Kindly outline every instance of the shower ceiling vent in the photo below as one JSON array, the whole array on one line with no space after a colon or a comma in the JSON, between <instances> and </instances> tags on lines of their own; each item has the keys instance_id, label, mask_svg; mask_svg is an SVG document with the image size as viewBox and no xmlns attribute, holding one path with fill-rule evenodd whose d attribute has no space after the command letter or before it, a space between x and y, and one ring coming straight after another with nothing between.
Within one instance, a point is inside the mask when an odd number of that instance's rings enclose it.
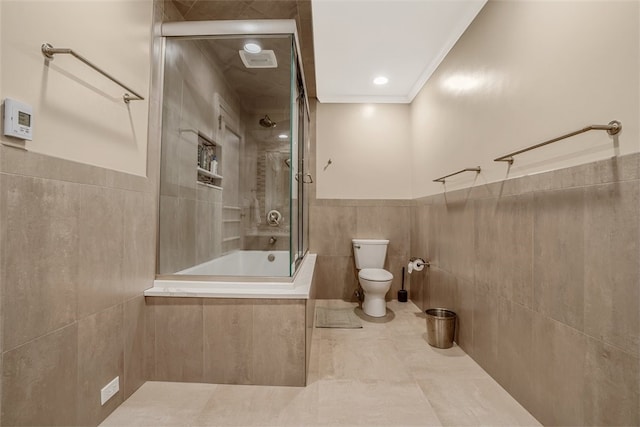
<instances>
[{"instance_id":1,"label":"shower ceiling vent","mask_svg":"<svg viewBox=\"0 0 640 427\"><path fill-rule=\"evenodd\" d=\"M277 68L277 62L276 57L273 50L263 50L258 53L248 53L243 50L239 50L239 54L244 64L247 68Z\"/></svg>"}]
</instances>

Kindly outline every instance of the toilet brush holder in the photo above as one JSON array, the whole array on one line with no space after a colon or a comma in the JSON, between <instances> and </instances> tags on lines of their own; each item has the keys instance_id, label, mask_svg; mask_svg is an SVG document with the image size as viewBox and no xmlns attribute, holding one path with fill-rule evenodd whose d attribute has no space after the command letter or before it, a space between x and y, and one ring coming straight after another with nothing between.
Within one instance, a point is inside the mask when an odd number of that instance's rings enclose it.
<instances>
[{"instance_id":1,"label":"toilet brush holder","mask_svg":"<svg viewBox=\"0 0 640 427\"><path fill-rule=\"evenodd\" d=\"M398 291L398 301L401 302L407 302L408 300L408 292L404 289L405 273L405 269L403 266L402 271L402 286L401 284L402 289Z\"/></svg>"}]
</instances>

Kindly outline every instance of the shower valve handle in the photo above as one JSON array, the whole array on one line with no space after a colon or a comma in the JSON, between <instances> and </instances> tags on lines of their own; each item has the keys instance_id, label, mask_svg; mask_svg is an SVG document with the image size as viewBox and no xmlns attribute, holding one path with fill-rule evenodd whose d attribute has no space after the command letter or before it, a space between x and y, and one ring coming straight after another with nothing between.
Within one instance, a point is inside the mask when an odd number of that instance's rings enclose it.
<instances>
[{"instance_id":1,"label":"shower valve handle","mask_svg":"<svg viewBox=\"0 0 640 427\"><path fill-rule=\"evenodd\" d=\"M268 212L267 217L267 223L271 226L277 226L279 225L282 218L282 216L280 212L276 210L272 210Z\"/></svg>"}]
</instances>

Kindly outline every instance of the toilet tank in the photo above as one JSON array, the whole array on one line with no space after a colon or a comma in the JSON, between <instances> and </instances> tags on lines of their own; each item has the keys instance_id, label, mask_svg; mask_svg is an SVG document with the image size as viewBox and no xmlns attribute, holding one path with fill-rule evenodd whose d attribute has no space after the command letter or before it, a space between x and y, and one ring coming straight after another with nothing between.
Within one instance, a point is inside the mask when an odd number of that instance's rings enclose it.
<instances>
[{"instance_id":1,"label":"toilet tank","mask_svg":"<svg viewBox=\"0 0 640 427\"><path fill-rule=\"evenodd\" d=\"M383 268L388 244L390 240L376 239L378 240L370 239L352 239L356 269L372 268Z\"/></svg>"}]
</instances>

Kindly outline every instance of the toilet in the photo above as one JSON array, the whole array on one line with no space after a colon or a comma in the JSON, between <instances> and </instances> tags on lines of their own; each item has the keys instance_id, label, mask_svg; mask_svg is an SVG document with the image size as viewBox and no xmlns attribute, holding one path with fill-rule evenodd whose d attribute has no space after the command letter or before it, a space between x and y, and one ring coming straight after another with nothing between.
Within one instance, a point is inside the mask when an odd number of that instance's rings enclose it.
<instances>
[{"instance_id":1,"label":"toilet","mask_svg":"<svg viewBox=\"0 0 640 427\"><path fill-rule=\"evenodd\" d=\"M382 317L386 315L386 305L385 296L391 286L393 275L388 271L383 269L388 244L390 240L356 239L352 239L356 267L359 271L358 275L360 284L364 292L363 310L366 315L373 317Z\"/></svg>"}]
</instances>

